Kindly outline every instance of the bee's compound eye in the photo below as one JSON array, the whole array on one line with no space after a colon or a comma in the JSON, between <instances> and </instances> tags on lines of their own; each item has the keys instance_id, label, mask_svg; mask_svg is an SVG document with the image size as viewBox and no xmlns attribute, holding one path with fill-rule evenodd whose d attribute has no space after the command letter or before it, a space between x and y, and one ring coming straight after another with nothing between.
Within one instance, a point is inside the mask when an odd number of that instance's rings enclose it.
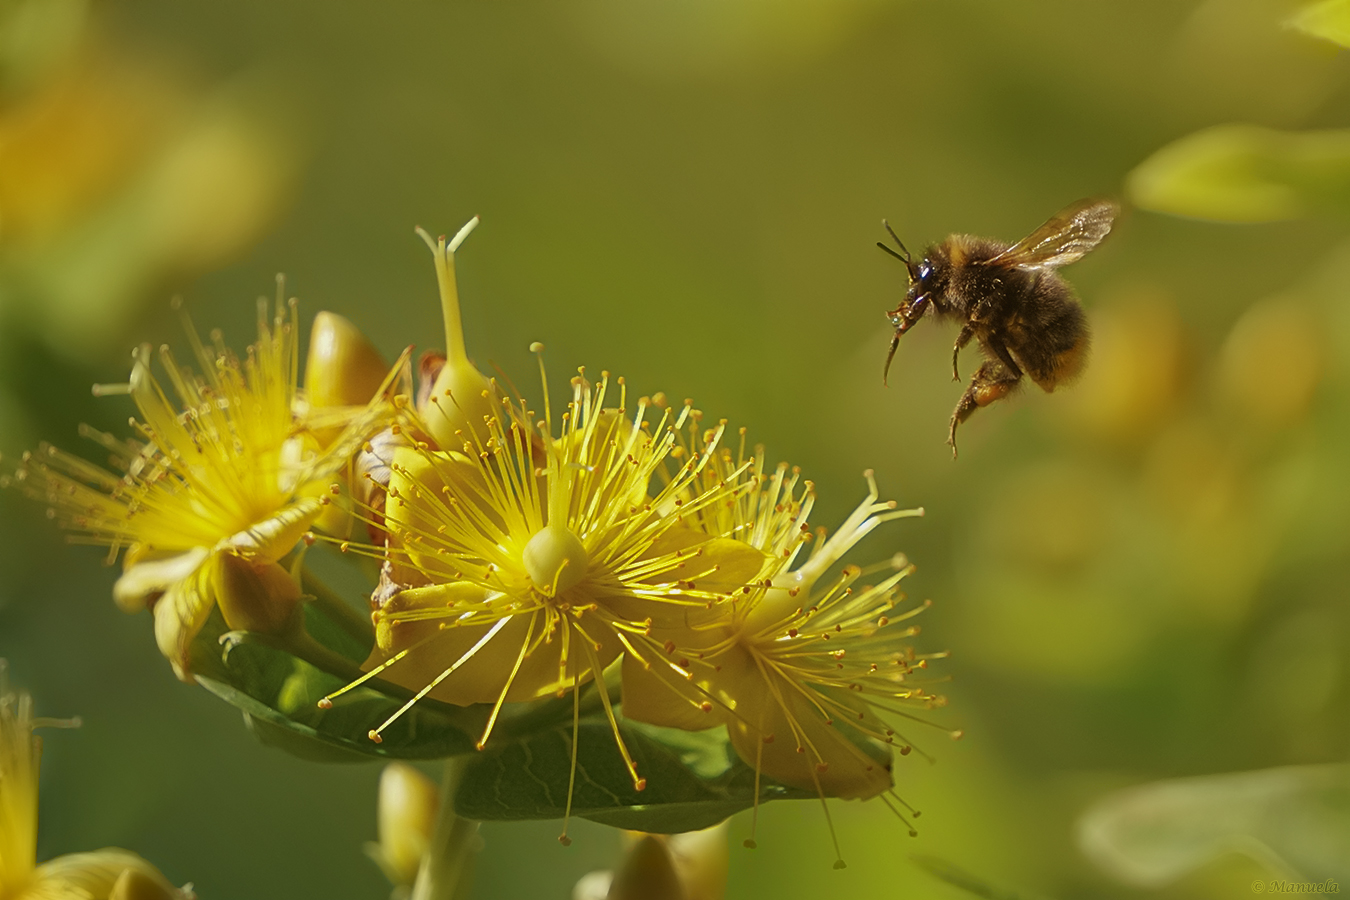
<instances>
[{"instance_id":1,"label":"bee's compound eye","mask_svg":"<svg viewBox=\"0 0 1350 900\"><path fill-rule=\"evenodd\" d=\"M931 275L932 271L931 265L927 259L923 259L918 266L918 273L920 280L925 280Z\"/></svg>"}]
</instances>

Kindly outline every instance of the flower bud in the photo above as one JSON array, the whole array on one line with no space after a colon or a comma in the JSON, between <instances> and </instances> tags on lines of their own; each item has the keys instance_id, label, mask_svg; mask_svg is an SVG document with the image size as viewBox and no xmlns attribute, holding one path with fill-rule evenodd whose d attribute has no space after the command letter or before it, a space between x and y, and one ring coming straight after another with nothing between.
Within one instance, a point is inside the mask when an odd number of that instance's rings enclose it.
<instances>
[{"instance_id":1,"label":"flower bud","mask_svg":"<svg viewBox=\"0 0 1350 900\"><path fill-rule=\"evenodd\" d=\"M628 853L621 868L616 872L607 894L608 900L687 900L687 895L676 872L674 862L665 842L653 835L643 835Z\"/></svg>"},{"instance_id":2,"label":"flower bud","mask_svg":"<svg viewBox=\"0 0 1350 900\"><path fill-rule=\"evenodd\" d=\"M430 841L440 801L436 785L412 765L396 762L386 766L381 774L378 797L378 844L367 844L367 851L394 885L411 885L415 881L421 861Z\"/></svg>"},{"instance_id":3,"label":"flower bud","mask_svg":"<svg viewBox=\"0 0 1350 900\"><path fill-rule=\"evenodd\" d=\"M281 565L269 562L256 563L231 553L218 553L209 564L208 582L227 624L231 629L273 634L283 632L297 625L301 591L293 578Z\"/></svg>"},{"instance_id":4,"label":"flower bud","mask_svg":"<svg viewBox=\"0 0 1350 900\"><path fill-rule=\"evenodd\" d=\"M724 900L729 860L727 844L727 822L701 831L670 835L658 835L629 832L629 849L619 870L613 873L605 871L591 873L580 880L573 891L573 900Z\"/></svg>"},{"instance_id":5,"label":"flower bud","mask_svg":"<svg viewBox=\"0 0 1350 900\"><path fill-rule=\"evenodd\" d=\"M384 382L389 366L365 336L346 318L331 312L321 311L316 316L313 324L306 366L304 383L307 400L312 408L363 406L371 400Z\"/></svg>"}]
</instances>

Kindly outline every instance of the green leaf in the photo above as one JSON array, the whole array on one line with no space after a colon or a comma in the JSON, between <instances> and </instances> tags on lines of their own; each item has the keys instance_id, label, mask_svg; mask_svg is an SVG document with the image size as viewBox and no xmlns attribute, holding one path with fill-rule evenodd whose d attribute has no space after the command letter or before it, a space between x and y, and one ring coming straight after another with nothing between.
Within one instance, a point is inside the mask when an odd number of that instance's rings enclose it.
<instances>
[{"instance_id":1,"label":"green leaf","mask_svg":"<svg viewBox=\"0 0 1350 900\"><path fill-rule=\"evenodd\" d=\"M577 765L572 814L616 827L658 833L675 833L707 828L754 804L755 773L732 754L723 728L697 733L681 732L673 743L669 729L653 729L623 721L620 730L647 788L636 791L607 722L593 719L582 722L578 731ZM476 819L556 819L564 817L571 764L571 723L484 753L469 761L454 801L457 814ZM813 795L761 778L760 801Z\"/></svg>"},{"instance_id":2,"label":"green leaf","mask_svg":"<svg viewBox=\"0 0 1350 900\"><path fill-rule=\"evenodd\" d=\"M1312 36L1324 39L1344 47L1350 47L1350 0L1325 0L1305 7L1287 21L1289 27L1302 31Z\"/></svg>"},{"instance_id":3,"label":"green leaf","mask_svg":"<svg viewBox=\"0 0 1350 900\"><path fill-rule=\"evenodd\" d=\"M317 701L347 684L351 676L329 673L258 636L232 634L223 648L219 639L226 634L223 621L216 613L193 645L192 662L197 679L205 688L245 712L251 730L266 743L306 759L380 758L431 759L471 752L485 720L483 709L464 709L422 700L382 731L382 743L371 742L367 733L394 715L407 700L408 692L387 685L388 693L372 681L335 699L330 709L320 709ZM353 665L351 674L360 674Z\"/></svg>"},{"instance_id":4,"label":"green leaf","mask_svg":"<svg viewBox=\"0 0 1350 900\"><path fill-rule=\"evenodd\" d=\"M306 635L284 646L278 638L229 630L217 611L193 644L191 662L199 683L243 712L250 731L263 743L312 762L347 762L378 758L420 759L462 756L466 771L454 798L456 813L471 820L562 819L571 775L573 706L579 722L573 814L613 826L652 832L675 833L706 828L755 803L756 774L735 755L723 727L694 733L621 721L620 730L647 787L637 792L620 754L595 685L583 686L581 696L506 705L485 751L475 749L492 707L487 704L462 708L423 698L381 730L381 743L371 742L367 733L395 716L414 695L404 688L374 678L334 699L330 708L321 709L317 702L358 678L367 650L352 629L332 620L319 603L306 607ZM760 778L758 800L815 796Z\"/></svg>"},{"instance_id":5,"label":"green leaf","mask_svg":"<svg viewBox=\"0 0 1350 900\"><path fill-rule=\"evenodd\" d=\"M1228 853L1242 853L1293 879L1320 881L1325 879L1350 880L1350 765L1288 767L1169 780L1143 785L1108 796L1091 808L1079 822L1079 842L1086 854L1114 877L1140 887L1160 887Z\"/></svg>"},{"instance_id":6,"label":"green leaf","mask_svg":"<svg viewBox=\"0 0 1350 900\"><path fill-rule=\"evenodd\" d=\"M1318 211L1350 213L1350 130L1283 132L1252 126L1235 124L1214 127L1189 135L1155 152L1128 175L1126 192L1140 208L1181 216L1225 222L1264 222L1299 218Z\"/></svg>"}]
</instances>

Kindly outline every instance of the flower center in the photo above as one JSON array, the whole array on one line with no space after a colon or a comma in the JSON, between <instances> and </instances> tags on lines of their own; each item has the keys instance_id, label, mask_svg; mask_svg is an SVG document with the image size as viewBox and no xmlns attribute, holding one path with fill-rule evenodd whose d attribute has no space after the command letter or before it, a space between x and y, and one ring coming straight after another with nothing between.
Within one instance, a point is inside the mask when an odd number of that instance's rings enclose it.
<instances>
[{"instance_id":1,"label":"flower center","mask_svg":"<svg viewBox=\"0 0 1350 900\"><path fill-rule=\"evenodd\" d=\"M545 595L551 597L563 592L579 583L587 572L588 558L585 548L579 538L563 525L546 525L531 537L523 550L522 559L525 569L536 589Z\"/></svg>"}]
</instances>

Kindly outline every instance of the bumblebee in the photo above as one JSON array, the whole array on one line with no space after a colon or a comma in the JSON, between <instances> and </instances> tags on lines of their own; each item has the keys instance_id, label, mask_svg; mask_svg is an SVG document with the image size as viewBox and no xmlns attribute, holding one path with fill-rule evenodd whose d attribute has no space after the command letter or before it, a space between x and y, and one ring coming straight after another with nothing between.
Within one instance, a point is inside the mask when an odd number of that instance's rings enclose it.
<instances>
[{"instance_id":1,"label":"bumblebee","mask_svg":"<svg viewBox=\"0 0 1350 900\"><path fill-rule=\"evenodd\" d=\"M895 330L883 372L884 381L902 336L931 309L937 318L961 321L953 352L953 377L959 381L958 354L974 337L985 357L951 415L948 442L956 456L956 429L978 409L1006 397L1018 387L1025 372L1046 393L1073 380L1085 367L1090 338L1086 317L1071 288L1056 270L1083 257L1108 235L1120 207L1110 200L1086 199L1067 207L1016 244L967 235L953 235L928 249L917 263L884 219L883 224L900 251L878 241L879 247L906 264L909 286L897 309L885 313Z\"/></svg>"}]
</instances>

